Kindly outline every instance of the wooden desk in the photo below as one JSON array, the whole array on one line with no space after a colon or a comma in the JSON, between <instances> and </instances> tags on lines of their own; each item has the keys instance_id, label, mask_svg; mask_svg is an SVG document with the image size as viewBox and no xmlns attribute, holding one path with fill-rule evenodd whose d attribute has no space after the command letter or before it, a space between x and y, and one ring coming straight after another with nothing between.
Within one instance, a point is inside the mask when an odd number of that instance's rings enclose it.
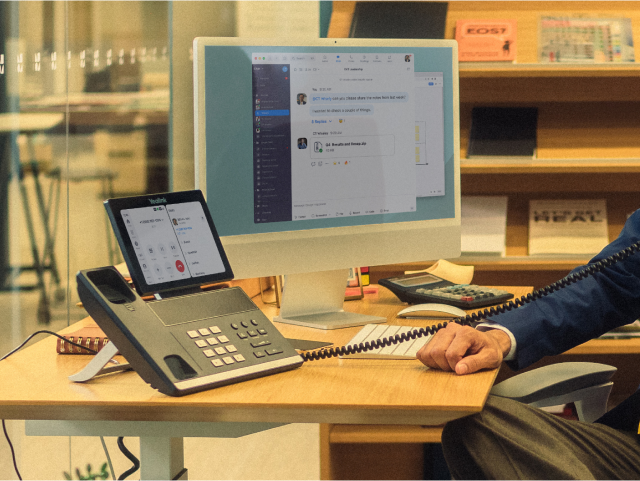
<instances>
[{"instance_id":1,"label":"wooden desk","mask_svg":"<svg viewBox=\"0 0 640 481\"><path fill-rule=\"evenodd\" d=\"M311 362L296 370L177 398L162 395L148 386L133 372L105 376L84 384L74 384L66 378L88 363L88 356L64 356L55 354L55 338L49 337L0 363L0 419L48 420L45 422L27 422L29 434L84 435L136 435L141 437L142 479L173 477L181 468L182 437L201 436L233 437L274 427L282 423L311 423L389 425L437 425L481 410L498 370L487 371L464 377L427 369L419 361L388 361L353 359L330 359ZM382 287L377 298L346 303L347 310L385 316L392 322L403 304ZM345 343L357 332L358 327L330 332L277 324L285 336ZM410 320L409 325L427 325L426 321ZM273 315L274 307L264 306L268 316Z\"/></svg>"},{"instance_id":2,"label":"wooden desk","mask_svg":"<svg viewBox=\"0 0 640 481\"><path fill-rule=\"evenodd\" d=\"M416 422L406 425L382 423L339 423L322 424L320 429L321 479L422 479L424 458L424 443L440 443L442 427ZM375 305L380 315L388 317L389 323L413 326L428 325L428 322L414 319L406 320L395 318L396 313L404 306L387 289L380 287L377 299L367 296L361 301L345 303L345 309L355 312L373 312L365 306ZM318 340L324 340L330 331L319 331L277 324L283 335L292 338L297 337ZM419 361L383 361L377 360L368 362L389 363L393 362L407 370L422 366ZM532 292L532 287L498 287L514 293L518 297ZM261 309L270 317L276 312L276 307L260 305ZM439 388L432 386L422 394L431 395ZM343 330L347 342L353 330ZM346 360L343 362L352 362L360 360Z\"/></svg>"}]
</instances>

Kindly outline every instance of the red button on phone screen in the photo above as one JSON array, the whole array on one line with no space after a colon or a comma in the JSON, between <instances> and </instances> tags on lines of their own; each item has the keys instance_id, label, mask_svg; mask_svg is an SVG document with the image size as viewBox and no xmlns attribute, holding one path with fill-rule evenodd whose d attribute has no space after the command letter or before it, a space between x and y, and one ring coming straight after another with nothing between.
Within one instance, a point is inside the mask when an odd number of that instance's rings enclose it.
<instances>
[{"instance_id":1,"label":"red button on phone screen","mask_svg":"<svg viewBox=\"0 0 640 481\"><path fill-rule=\"evenodd\" d=\"M179 260L178 260L175 262L177 270L182 273L183 271L184 273L184 264Z\"/></svg>"}]
</instances>

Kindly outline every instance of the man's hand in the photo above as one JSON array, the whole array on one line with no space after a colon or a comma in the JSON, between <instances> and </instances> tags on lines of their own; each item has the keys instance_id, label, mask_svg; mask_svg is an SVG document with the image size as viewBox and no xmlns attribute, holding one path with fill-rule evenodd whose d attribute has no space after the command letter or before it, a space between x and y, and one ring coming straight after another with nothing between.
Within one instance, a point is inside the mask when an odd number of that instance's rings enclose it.
<instances>
[{"instance_id":1,"label":"man's hand","mask_svg":"<svg viewBox=\"0 0 640 481\"><path fill-rule=\"evenodd\" d=\"M422 363L432 368L455 372L460 375L472 373L482 369L499 367L505 355L510 351L511 343L508 334L498 329L492 329L484 332L476 330L468 326L464 326L451 322L444 329L440 329L434 336L434 338L419 350L416 356Z\"/></svg>"}]
</instances>

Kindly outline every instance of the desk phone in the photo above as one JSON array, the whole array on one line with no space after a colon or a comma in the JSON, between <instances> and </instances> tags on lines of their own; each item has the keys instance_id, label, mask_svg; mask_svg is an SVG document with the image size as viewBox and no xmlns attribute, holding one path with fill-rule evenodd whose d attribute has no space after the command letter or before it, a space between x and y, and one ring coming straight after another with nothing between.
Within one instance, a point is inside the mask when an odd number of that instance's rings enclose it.
<instances>
[{"instance_id":1,"label":"desk phone","mask_svg":"<svg viewBox=\"0 0 640 481\"><path fill-rule=\"evenodd\" d=\"M104 203L137 292L133 291L119 272L113 267L83 270L77 274L78 292L85 309L144 381L164 394L178 396L300 367L303 359L240 287L203 291L201 285L233 279L233 274L201 192L189 191L109 200ZM155 300L145 302L140 296L154 294Z\"/></svg>"}]
</instances>

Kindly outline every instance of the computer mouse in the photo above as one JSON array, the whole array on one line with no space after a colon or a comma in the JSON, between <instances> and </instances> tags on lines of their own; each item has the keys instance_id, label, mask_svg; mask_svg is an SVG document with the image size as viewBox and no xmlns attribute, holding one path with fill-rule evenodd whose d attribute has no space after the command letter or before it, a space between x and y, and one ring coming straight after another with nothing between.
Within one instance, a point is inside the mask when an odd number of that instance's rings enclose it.
<instances>
[{"instance_id":1,"label":"computer mouse","mask_svg":"<svg viewBox=\"0 0 640 481\"><path fill-rule=\"evenodd\" d=\"M451 318L464 317L467 315L466 311L454 306L436 303L426 303L424 304L420 304L412 305L400 311L396 317L407 318L419 317L424 318Z\"/></svg>"}]
</instances>

